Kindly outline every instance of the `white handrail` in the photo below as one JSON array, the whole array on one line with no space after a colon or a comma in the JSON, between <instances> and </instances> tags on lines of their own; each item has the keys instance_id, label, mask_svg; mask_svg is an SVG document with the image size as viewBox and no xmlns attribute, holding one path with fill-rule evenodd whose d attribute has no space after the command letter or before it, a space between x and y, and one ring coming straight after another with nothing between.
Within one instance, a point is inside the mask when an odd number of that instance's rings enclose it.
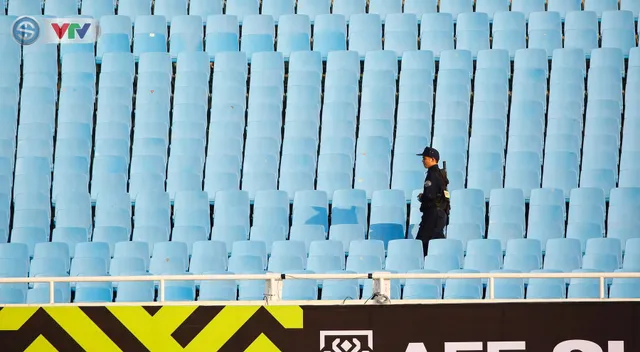
<instances>
[{"instance_id":1,"label":"white handrail","mask_svg":"<svg viewBox=\"0 0 640 352\"><path fill-rule=\"evenodd\" d=\"M488 279L487 294L490 300L495 300L495 279L551 278L570 279L576 278L599 279L600 299L606 298L606 278L640 278L640 272L604 272L556 273L508 273L504 272L496 273L402 273L375 272L355 274L350 273L338 274L285 274L275 273L253 274L184 275L161 275L155 276L151 275L133 276L90 276L56 277L0 278L0 284L21 283L49 283L50 304L55 304L54 296L55 292L54 283L103 282L146 282L150 281L159 282L159 302L165 302L165 287L167 281L196 281L219 280L263 280L267 282L265 293L265 300L277 302L281 300L282 296L281 289L283 280L295 279L321 280L336 279L374 279L374 291L390 298L390 289L389 280L400 279Z\"/></svg>"}]
</instances>

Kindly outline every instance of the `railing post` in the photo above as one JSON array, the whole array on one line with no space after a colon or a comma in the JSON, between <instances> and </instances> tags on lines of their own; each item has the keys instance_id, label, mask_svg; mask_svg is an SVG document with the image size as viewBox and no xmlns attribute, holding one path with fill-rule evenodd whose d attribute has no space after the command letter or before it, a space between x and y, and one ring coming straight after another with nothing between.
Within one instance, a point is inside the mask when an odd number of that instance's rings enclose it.
<instances>
[{"instance_id":1,"label":"railing post","mask_svg":"<svg viewBox=\"0 0 640 352\"><path fill-rule=\"evenodd\" d=\"M49 283L49 293L50 297L49 298L49 302L50 304L54 304L55 302L55 289L54 282L52 279Z\"/></svg>"},{"instance_id":2,"label":"railing post","mask_svg":"<svg viewBox=\"0 0 640 352\"><path fill-rule=\"evenodd\" d=\"M390 300L391 296L391 288L390 279L387 279L379 277L373 279L373 293L383 295L389 298Z\"/></svg>"},{"instance_id":3,"label":"railing post","mask_svg":"<svg viewBox=\"0 0 640 352\"><path fill-rule=\"evenodd\" d=\"M265 287L265 295L268 301L277 302L281 301L282 297L282 290L283 282L282 278L276 278L272 277L267 280Z\"/></svg>"},{"instance_id":4,"label":"railing post","mask_svg":"<svg viewBox=\"0 0 640 352\"><path fill-rule=\"evenodd\" d=\"M605 298L605 294L606 286L604 274L601 275L599 279L600 291L600 298L603 299Z\"/></svg>"},{"instance_id":5,"label":"railing post","mask_svg":"<svg viewBox=\"0 0 640 352\"><path fill-rule=\"evenodd\" d=\"M160 278L159 289L160 302L164 303L165 299L165 280L164 278Z\"/></svg>"},{"instance_id":6,"label":"railing post","mask_svg":"<svg viewBox=\"0 0 640 352\"><path fill-rule=\"evenodd\" d=\"M489 276L489 284L488 286L490 299L493 300L495 299L495 279L493 276Z\"/></svg>"}]
</instances>

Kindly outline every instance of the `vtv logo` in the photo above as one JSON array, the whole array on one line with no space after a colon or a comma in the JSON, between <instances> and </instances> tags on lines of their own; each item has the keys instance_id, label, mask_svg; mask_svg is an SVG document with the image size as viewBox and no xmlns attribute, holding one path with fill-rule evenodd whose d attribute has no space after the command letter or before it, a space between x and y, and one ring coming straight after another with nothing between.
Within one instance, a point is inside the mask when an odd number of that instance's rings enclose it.
<instances>
[{"instance_id":1,"label":"vtv logo","mask_svg":"<svg viewBox=\"0 0 640 352\"><path fill-rule=\"evenodd\" d=\"M72 40L76 40L76 35L80 39L84 39L88 32L91 27L91 23L89 22L82 23L72 22L65 22L61 23L50 23L58 39L61 40L65 39Z\"/></svg>"}]
</instances>

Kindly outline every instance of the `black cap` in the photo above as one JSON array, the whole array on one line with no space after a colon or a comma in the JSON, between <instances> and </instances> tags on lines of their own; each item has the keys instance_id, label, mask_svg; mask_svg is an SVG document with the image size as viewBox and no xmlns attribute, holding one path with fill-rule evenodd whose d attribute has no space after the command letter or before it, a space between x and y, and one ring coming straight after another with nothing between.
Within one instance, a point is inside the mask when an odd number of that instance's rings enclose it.
<instances>
[{"instance_id":1,"label":"black cap","mask_svg":"<svg viewBox=\"0 0 640 352\"><path fill-rule=\"evenodd\" d=\"M440 156L438 150L434 149L436 148L426 147L422 153L416 155L421 156L425 156L433 158L437 161L441 160L440 159Z\"/></svg>"}]
</instances>

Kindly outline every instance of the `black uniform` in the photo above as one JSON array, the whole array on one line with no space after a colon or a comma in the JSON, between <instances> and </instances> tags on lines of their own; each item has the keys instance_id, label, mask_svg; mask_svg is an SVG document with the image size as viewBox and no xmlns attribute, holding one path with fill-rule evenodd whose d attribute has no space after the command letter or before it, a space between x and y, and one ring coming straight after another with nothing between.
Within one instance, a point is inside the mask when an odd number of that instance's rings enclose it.
<instances>
[{"instance_id":1,"label":"black uniform","mask_svg":"<svg viewBox=\"0 0 640 352\"><path fill-rule=\"evenodd\" d=\"M428 244L431 239L444 238L444 231L447 221L447 215L443 207L446 187L448 182L442 174L438 165L434 165L428 169L427 175L425 179L423 192L420 200L421 204L420 209L422 213L422 217L417 236L417 239L423 242L424 255L426 256L428 249Z\"/></svg>"}]
</instances>

